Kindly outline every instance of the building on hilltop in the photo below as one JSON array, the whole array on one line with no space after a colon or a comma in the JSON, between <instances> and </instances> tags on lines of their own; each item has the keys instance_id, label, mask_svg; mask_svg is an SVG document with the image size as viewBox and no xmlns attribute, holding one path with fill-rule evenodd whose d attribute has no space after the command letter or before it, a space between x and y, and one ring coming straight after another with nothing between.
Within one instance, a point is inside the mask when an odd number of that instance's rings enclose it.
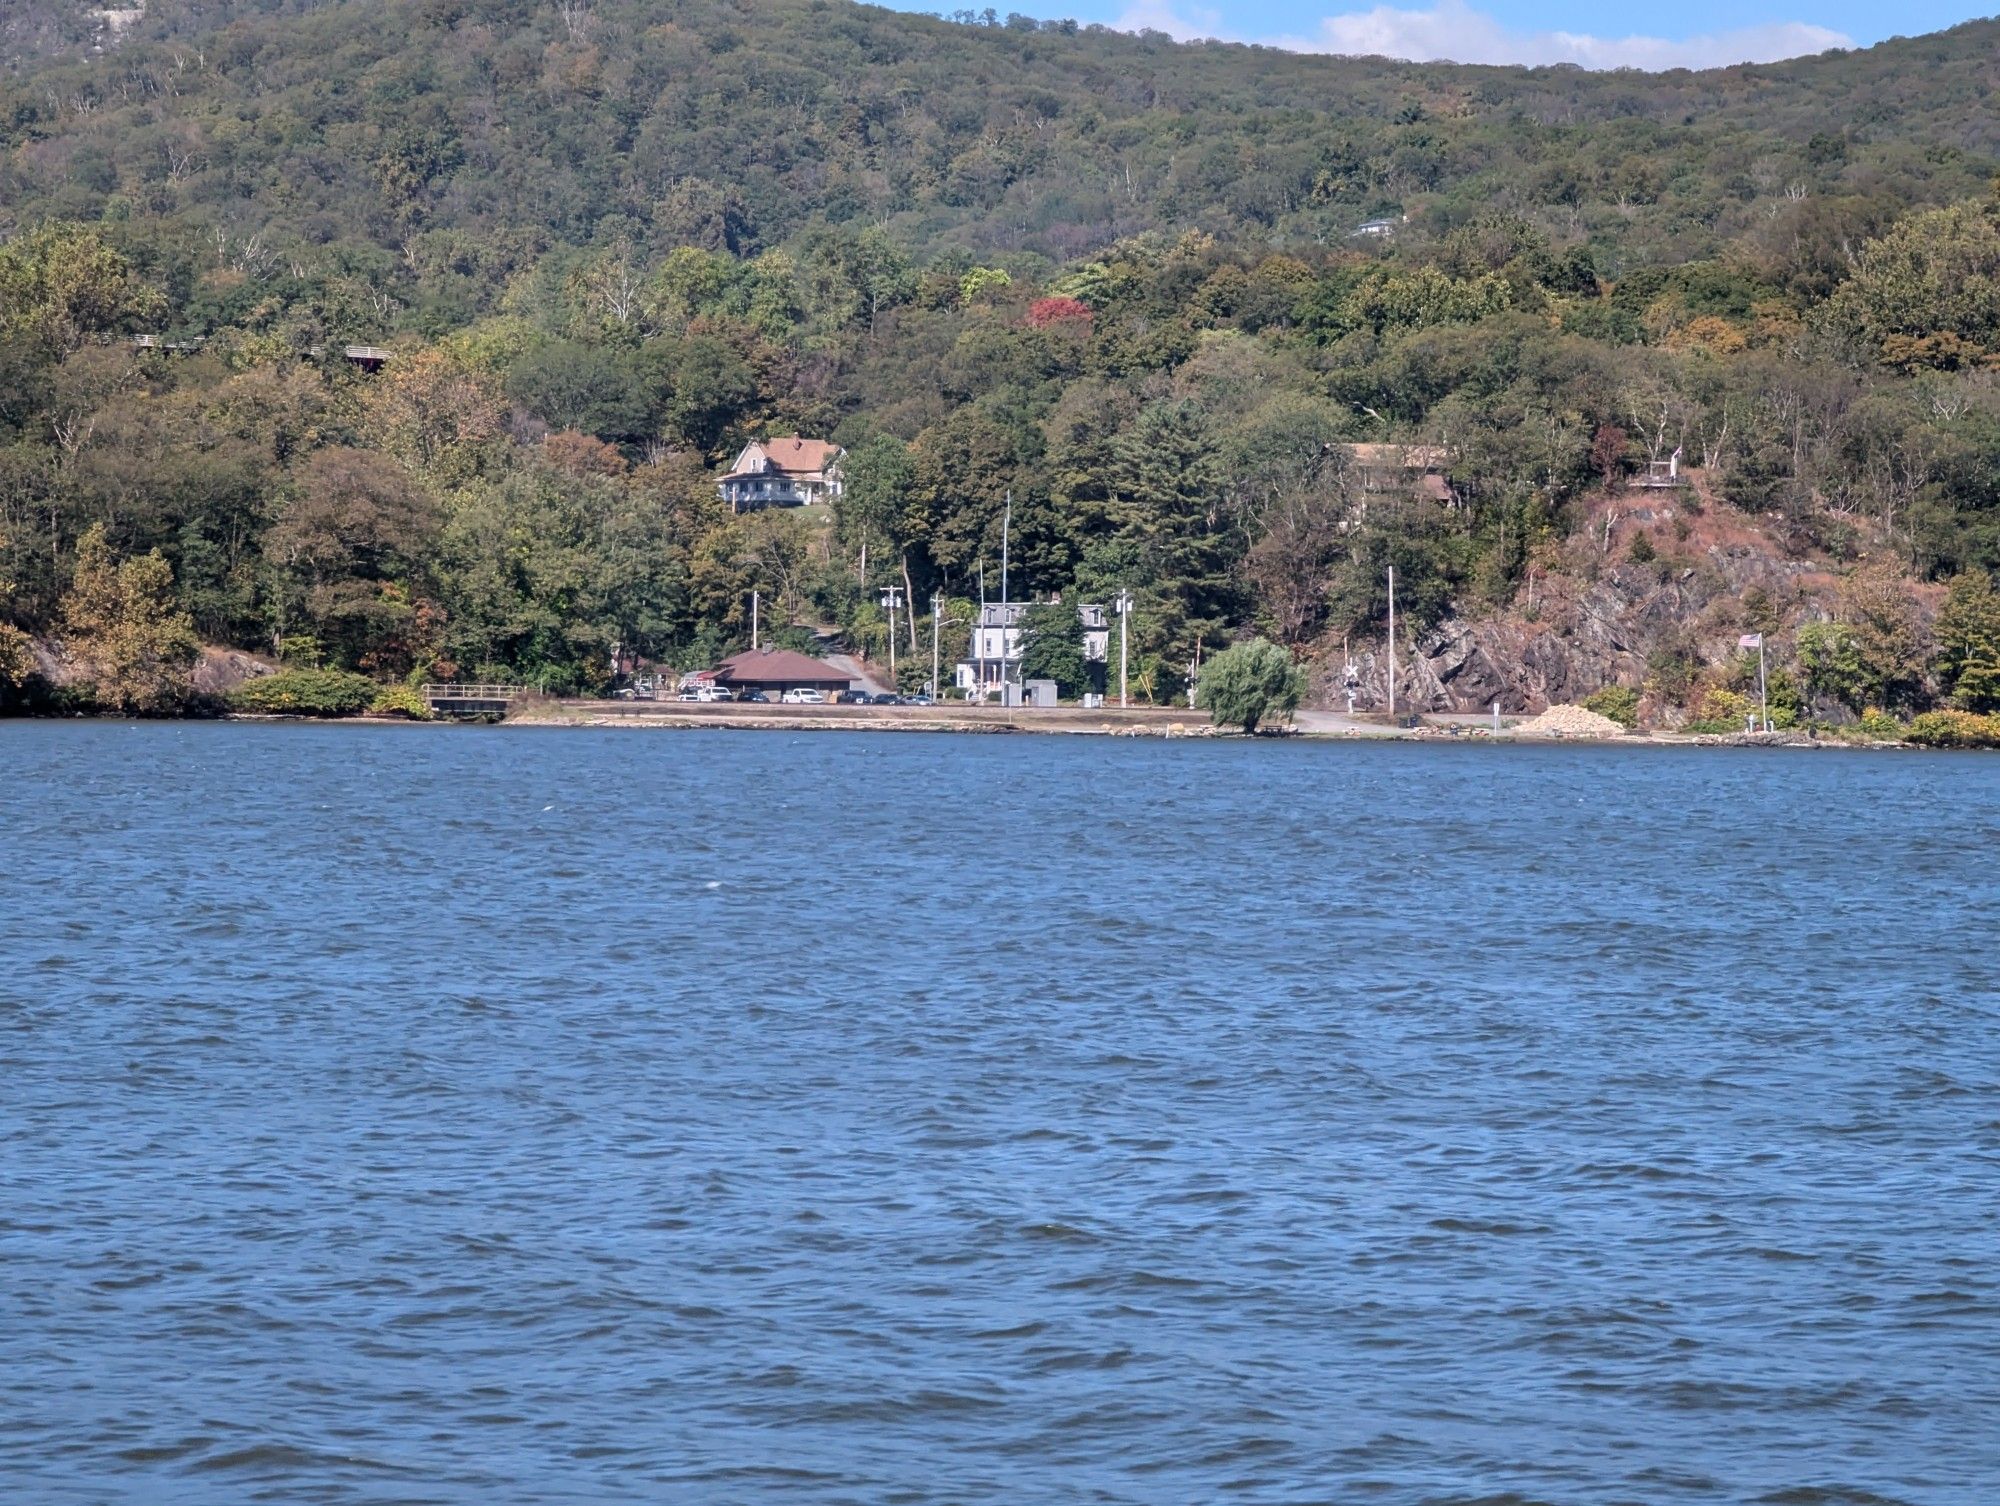
<instances>
[{"instance_id":1,"label":"building on hilltop","mask_svg":"<svg viewBox=\"0 0 2000 1506\"><path fill-rule=\"evenodd\" d=\"M758 441L747 444L718 484L718 492L737 514L772 507L791 507L830 503L841 494L840 462L845 451L833 442L792 435Z\"/></svg>"},{"instance_id":2,"label":"building on hilltop","mask_svg":"<svg viewBox=\"0 0 2000 1506\"><path fill-rule=\"evenodd\" d=\"M1024 647L1023 622L1032 602L984 603L974 623L965 660L955 665L954 683L972 699L983 699L1018 681ZM1102 668L1108 659L1109 628L1105 606L1085 603L1077 608L1083 636L1083 657L1097 683L1094 688L1102 692Z\"/></svg>"}]
</instances>

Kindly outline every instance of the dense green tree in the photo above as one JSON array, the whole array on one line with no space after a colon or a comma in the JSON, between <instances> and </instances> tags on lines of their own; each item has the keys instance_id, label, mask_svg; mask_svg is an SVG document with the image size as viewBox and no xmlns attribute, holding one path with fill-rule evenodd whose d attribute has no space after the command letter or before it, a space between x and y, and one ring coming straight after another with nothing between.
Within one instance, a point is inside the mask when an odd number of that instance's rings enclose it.
<instances>
[{"instance_id":1,"label":"dense green tree","mask_svg":"<svg viewBox=\"0 0 2000 1506\"><path fill-rule=\"evenodd\" d=\"M1944 691L1960 708L1980 712L2000 710L2000 591L1996 591L1991 578L1982 571L1955 576L1934 627L1938 670Z\"/></svg>"},{"instance_id":2,"label":"dense green tree","mask_svg":"<svg viewBox=\"0 0 2000 1506\"><path fill-rule=\"evenodd\" d=\"M639 437L648 431L648 403L641 374L622 350L561 339L542 346L523 356L508 375L509 393L554 428L625 437Z\"/></svg>"},{"instance_id":3,"label":"dense green tree","mask_svg":"<svg viewBox=\"0 0 2000 1506\"><path fill-rule=\"evenodd\" d=\"M1161 401L1144 408L1114 443L1109 480L1114 542L1124 545L1135 567L1151 585L1154 619L1162 641L1148 646L1191 655L1198 645L1218 640L1241 606L1237 572L1244 548L1243 530L1225 495L1225 477L1207 414L1189 401Z\"/></svg>"},{"instance_id":4,"label":"dense green tree","mask_svg":"<svg viewBox=\"0 0 2000 1506\"><path fill-rule=\"evenodd\" d=\"M1857 268L1826 305L1827 325L1856 343L1868 357L1902 368L1978 366L2000 356L2000 203L1961 203L1911 217L1863 248Z\"/></svg>"},{"instance_id":5,"label":"dense green tree","mask_svg":"<svg viewBox=\"0 0 2000 1506\"><path fill-rule=\"evenodd\" d=\"M865 587L872 577L869 562L872 549L876 573L889 563L883 552L907 549L912 536L905 532L905 508L912 484L912 470L907 446L891 435L875 435L850 449L842 463L842 492L833 505L834 521L841 541L854 557L857 583Z\"/></svg>"},{"instance_id":6,"label":"dense green tree","mask_svg":"<svg viewBox=\"0 0 2000 1506\"><path fill-rule=\"evenodd\" d=\"M1061 600L1029 606L1023 616L1020 678L1054 680L1060 696L1071 698L1078 696L1090 685L1082 623L1077 607Z\"/></svg>"},{"instance_id":7,"label":"dense green tree","mask_svg":"<svg viewBox=\"0 0 2000 1506\"><path fill-rule=\"evenodd\" d=\"M1858 713L1868 706L1875 687L1851 631L1840 623L1818 622L1800 627L1795 644L1808 698L1815 703L1832 702Z\"/></svg>"},{"instance_id":8,"label":"dense green tree","mask_svg":"<svg viewBox=\"0 0 2000 1506\"><path fill-rule=\"evenodd\" d=\"M305 631L343 664L406 670L410 659L409 638L417 625L419 581L433 556L442 519L436 506L394 460L374 452L331 446L313 453L295 473L289 499L264 537L265 552L276 577L270 596L274 646L282 653L288 631Z\"/></svg>"}]
</instances>

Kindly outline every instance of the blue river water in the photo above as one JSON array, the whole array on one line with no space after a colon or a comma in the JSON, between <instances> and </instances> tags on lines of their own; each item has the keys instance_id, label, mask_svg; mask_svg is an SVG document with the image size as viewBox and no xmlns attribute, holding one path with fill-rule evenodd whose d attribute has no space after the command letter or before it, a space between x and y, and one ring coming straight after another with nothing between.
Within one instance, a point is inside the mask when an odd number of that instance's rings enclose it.
<instances>
[{"instance_id":1,"label":"blue river water","mask_svg":"<svg viewBox=\"0 0 2000 1506\"><path fill-rule=\"evenodd\" d=\"M1949 755L652 731L0 723L0 1501L39 1502L1672 1503L1988 1506L2000 1491L2000 758Z\"/></svg>"}]
</instances>

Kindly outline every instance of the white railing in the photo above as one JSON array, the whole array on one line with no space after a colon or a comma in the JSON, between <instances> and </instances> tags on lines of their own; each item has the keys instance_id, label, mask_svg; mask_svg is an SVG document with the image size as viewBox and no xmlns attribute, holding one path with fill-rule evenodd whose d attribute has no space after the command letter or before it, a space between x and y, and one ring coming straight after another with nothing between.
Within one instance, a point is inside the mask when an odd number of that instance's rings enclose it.
<instances>
[{"instance_id":1,"label":"white railing","mask_svg":"<svg viewBox=\"0 0 2000 1506\"><path fill-rule=\"evenodd\" d=\"M528 686L490 683L451 682L447 683L426 683L420 687L422 695L428 700L510 700L528 692Z\"/></svg>"}]
</instances>

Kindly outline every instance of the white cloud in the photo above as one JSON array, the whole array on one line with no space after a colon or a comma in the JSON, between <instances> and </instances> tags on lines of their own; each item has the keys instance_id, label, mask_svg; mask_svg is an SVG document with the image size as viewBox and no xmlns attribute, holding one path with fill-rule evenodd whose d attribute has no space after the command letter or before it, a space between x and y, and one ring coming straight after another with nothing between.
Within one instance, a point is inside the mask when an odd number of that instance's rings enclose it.
<instances>
[{"instance_id":1,"label":"white cloud","mask_svg":"<svg viewBox=\"0 0 2000 1506\"><path fill-rule=\"evenodd\" d=\"M1148 30L1164 32L1178 42L1205 38L1243 40L1228 35L1222 26L1219 12L1198 6L1174 4L1172 0L1134 0L1112 25L1117 30L1134 32Z\"/></svg>"},{"instance_id":2,"label":"white cloud","mask_svg":"<svg viewBox=\"0 0 2000 1506\"><path fill-rule=\"evenodd\" d=\"M1461 0L1438 0L1426 9L1406 9L1387 4L1326 16L1314 36L1243 37L1223 29L1219 12L1163 0L1136 0L1115 25L1128 31L1150 26L1182 40L1198 37L1259 41L1296 51L1379 56L1418 61L1537 65L1569 63L1592 69L1636 68L1649 70L1714 67L1746 62L1766 62L1855 45L1847 35L1805 22L1778 22L1677 39L1638 35L1607 37L1569 32L1516 30Z\"/></svg>"}]
</instances>

